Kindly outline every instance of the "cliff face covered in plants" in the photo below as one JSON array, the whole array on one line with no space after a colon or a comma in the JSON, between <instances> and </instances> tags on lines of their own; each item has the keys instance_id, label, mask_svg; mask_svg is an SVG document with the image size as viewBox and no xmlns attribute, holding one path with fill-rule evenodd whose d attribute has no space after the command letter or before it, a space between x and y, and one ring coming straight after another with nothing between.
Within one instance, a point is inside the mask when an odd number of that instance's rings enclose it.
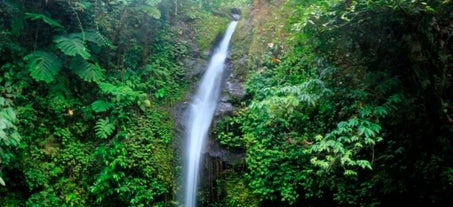
<instances>
[{"instance_id":1,"label":"cliff face covered in plants","mask_svg":"<svg viewBox=\"0 0 453 207\"><path fill-rule=\"evenodd\" d=\"M231 48L229 79L222 100L229 107L226 113L220 113L213 125L212 138L221 148L245 156L233 161L217 160L215 178L200 194L200 206L387 206L391 204L434 206L447 206L453 199L452 139L453 135L452 92L453 6L451 1L411 1L275 0L195 1L125 0L118 1L86 0L40 1L18 0L2 0L0 4L0 86L0 206L180 206L176 195L180 187L182 153L177 108L187 102L209 56L211 47L230 21L230 8L239 8L242 14Z\"/></svg>"},{"instance_id":2,"label":"cliff face covered in plants","mask_svg":"<svg viewBox=\"0 0 453 207\"><path fill-rule=\"evenodd\" d=\"M224 172L223 189L225 199L221 206L386 206L392 204L406 205L447 206L451 201L451 150L452 125L451 102L452 98L451 37L451 1L254 1L251 21L254 26L249 54L253 57L245 80L246 98L241 103L244 107L217 124L214 132L222 146L246 153L245 162Z\"/></svg>"}]
</instances>

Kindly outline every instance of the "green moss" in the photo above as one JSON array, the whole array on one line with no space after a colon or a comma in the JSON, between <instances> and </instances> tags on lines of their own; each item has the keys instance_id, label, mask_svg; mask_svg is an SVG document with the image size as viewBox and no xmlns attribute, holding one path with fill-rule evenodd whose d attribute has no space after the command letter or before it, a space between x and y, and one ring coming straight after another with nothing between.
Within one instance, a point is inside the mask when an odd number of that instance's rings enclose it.
<instances>
[{"instance_id":1,"label":"green moss","mask_svg":"<svg viewBox=\"0 0 453 207\"><path fill-rule=\"evenodd\" d=\"M253 194L246 181L242 175L234 171L229 171L225 176L220 182L223 187L224 198L219 206L228 207L256 207L260 206L260 202L258 198Z\"/></svg>"},{"instance_id":2,"label":"green moss","mask_svg":"<svg viewBox=\"0 0 453 207\"><path fill-rule=\"evenodd\" d=\"M205 12L201 13L200 13L198 18L194 26L196 34L201 51L204 51L209 50L217 35L224 32L226 29L230 20L229 18L216 16L213 15Z\"/></svg>"}]
</instances>

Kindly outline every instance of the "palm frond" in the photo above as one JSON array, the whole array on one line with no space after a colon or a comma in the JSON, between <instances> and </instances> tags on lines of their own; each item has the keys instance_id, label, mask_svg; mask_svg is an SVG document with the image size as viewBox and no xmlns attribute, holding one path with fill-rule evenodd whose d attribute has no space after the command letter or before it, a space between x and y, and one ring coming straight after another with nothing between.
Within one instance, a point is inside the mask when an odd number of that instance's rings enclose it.
<instances>
[{"instance_id":1,"label":"palm frond","mask_svg":"<svg viewBox=\"0 0 453 207\"><path fill-rule=\"evenodd\" d=\"M27 67L31 75L35 80L39 81L43 81L47 83L51 82L55 79L55 75L59 72L62 66L61 60L54 54L42 51L36 51L24 57L24 61L28 62Z\"/></svg>"},{"instance_id":2,"label":"palm frond","mask_svg":"<svg viewBox=\"0 0 453 207\"><path fill-rule=\"evenodd\" d=\"M98 65L100 64L90 62L86 60L79 56L74 58L73 59L70 64L70 69L81 78L86 81L91 82L96 82L100 81L104 79L103 69Z\"/></svg>"},{"instance_id":3,"label":"palm frond","mask_svg":"<svg viewBox=\"0 0 453 207\"><path fill-rule=\"evenodd\" d=\"M88 59L92 56L91 55L88 49L80 38L74 37L73 37L58 36L54 38L54 42L55 42L57 47L65 54L69 56L74 56L79 55L84 59Z\"/></svg>"}]
</instances>

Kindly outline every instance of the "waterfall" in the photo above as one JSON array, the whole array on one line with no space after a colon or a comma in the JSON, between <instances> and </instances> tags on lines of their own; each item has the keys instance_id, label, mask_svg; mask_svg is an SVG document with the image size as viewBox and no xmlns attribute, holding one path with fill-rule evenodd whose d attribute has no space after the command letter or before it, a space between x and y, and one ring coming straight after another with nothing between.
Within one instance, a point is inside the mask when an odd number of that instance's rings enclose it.
<instances>
[{"instance_id":1,"label":"waterfall","mask_svg":"<svg viewBox=\"0 0 453 207\"><path fill-rule=\"evenodd\" d=\"M219 98L222 79L225 62L228 52L228 46L238 21L237 15L229 26L220 44L214 52L211 58L207 69L202 79L196 94L193 98L186 126L187 152L186 156L187 161L185 173L185 207L195 207L196 203L196 196L199 170L200 166L201 152L205 142L217 104Z\"/></svg>"}]
</instances>

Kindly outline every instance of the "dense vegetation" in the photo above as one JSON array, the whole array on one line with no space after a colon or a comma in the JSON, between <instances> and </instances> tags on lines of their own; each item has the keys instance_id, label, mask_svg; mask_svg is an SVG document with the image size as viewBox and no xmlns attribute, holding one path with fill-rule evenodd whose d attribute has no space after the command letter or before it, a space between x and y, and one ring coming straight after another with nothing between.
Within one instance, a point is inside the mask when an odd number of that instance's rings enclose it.
<instances>
[{"instance_id":1,"label":"dense vegetation","mask_svg":"<svg viewBox=\"0 0 453 207\"><path fill-rule=\"evenodd\" d=\"M173 37L175 33L166 21L171 5L159 1L28 1L1 1L1 36L0 40L2 85L1 104L2 131L0 142L1 175L2 180L0 206L151 206L171 206L175 187L175 177L172 139L174 135L174 124L170 109L175 100L182 97L186 82L181 59L187 52L186 46Z\"/></svg>"},{"instance_id":2,"label":"dense vegetation","mask_svg":"<svg viewBox=\"0 0 453 207\"><path fill-rule=\"evenodd\" d=\"M229 21L227 11L232 7L241 7L243 16L234 40L231 60L236 74L244 81L247 96L233 103L240 109L216 122L213 132L217 140L228 149L247 153L245 162L229 167L216 182L222 198L210 203L201 201L204 206L373 206L404 205L446 206L453 201L453 92L452 88L453 70L453 2L434 0L356 0L236 0L232 1L178 0L59 0L0 0L0 206L177 206L176 193L180 187L176 181L181 172L180 136L175 117L175 105L186 100L197 75L187 67L187 59L206 58L204 54Z\"/></svg>"},{"instance_id":3,"label":"dense vegetation","mask_svg":"<svg viewBox=\"0 0 453 207\"><path fill-rule=\"evenodd\" d=\"M235 175L243 178L250 188L238 197L235 187L226 192L228 206L240 206L234 202L242 201L242 206L250 206L250 196L258 197L264 206L378 206L401 205L446 206L452 201L452 138L453 133L451 103L453 97L452 90L452 4L448 1L326 1L275 1L271 16L263 26L261 39L267 48L259 65L254 66L256 71L249 76L246 86L248 97L245 108L226 118L217 127L219 141L233 149L242 148L247 154L245 168L236 168Z\"/></svg>"}]
</instances>

